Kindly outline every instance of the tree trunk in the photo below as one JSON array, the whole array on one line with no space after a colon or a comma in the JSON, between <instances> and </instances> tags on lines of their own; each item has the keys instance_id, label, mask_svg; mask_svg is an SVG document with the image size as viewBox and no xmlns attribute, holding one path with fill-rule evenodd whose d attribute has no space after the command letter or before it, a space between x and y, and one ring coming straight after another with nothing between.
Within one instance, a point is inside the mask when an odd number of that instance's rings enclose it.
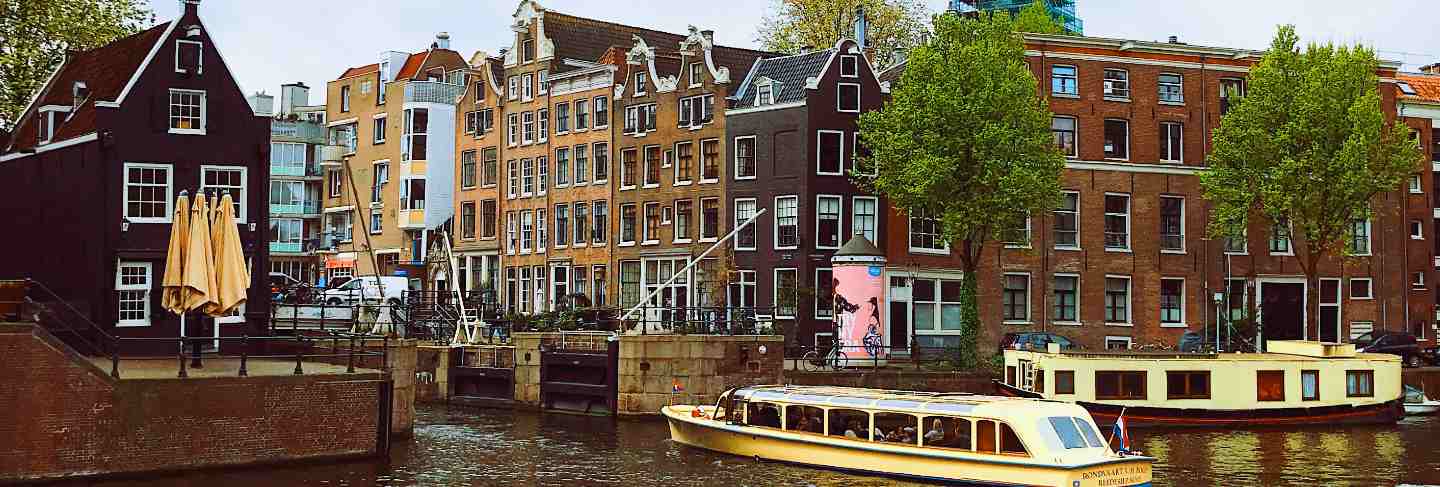
<instances>
[{"instance_id":1,"label":"tree trunk","mask_svg":"<svg viewBox=\"0 0 1440 487\"><path fill-rule=\"evenodd\" d=\"M964 269L960 300L962 327L959 348L959 365L966 369L975 369L980 363L977 346L978 337L980 333L981 321L978 306L978 290L977 273L972 265L966 265Z\"/></svg>"}]
</instances>

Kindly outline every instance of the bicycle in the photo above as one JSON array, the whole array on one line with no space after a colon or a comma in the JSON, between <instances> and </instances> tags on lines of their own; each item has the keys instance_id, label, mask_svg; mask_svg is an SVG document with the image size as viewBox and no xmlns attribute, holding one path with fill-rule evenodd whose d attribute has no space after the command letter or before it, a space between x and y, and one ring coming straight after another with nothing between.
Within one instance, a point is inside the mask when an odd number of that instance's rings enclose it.
<instances>
[{"instance_id":1,"label":"bicycle","mask_svg":"<svg viewBox=\"0 0 1440 487\"><path fill-rule=\"evenodd\" d=\"M805 353L802 358L801 365L804 371L822 371L828 368L838 370L844 367L848 359L845 353L841 351L838 345L830 346L826 353L822 354L818 350L813 348Z\"/></svg>"}]
</instances>

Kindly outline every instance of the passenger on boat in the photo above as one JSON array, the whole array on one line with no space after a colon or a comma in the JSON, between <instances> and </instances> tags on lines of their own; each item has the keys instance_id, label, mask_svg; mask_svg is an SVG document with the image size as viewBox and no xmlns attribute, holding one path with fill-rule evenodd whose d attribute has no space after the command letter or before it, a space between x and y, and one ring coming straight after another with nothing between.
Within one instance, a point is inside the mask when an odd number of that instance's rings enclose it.
<instances>
[{"instance_id":1,"label":"passenger on boat","mask_svg":"<svg viewBox=\"0 0 1440 487\"><path fill-rule=\"evenodd\" d=\"M846 438L855 439L860 439L858 433L862 428L858 420L852 418L848 423L844 435Z\"/></svg>"},{"instance_id":2,"label":"passenger on boat","mask_svg":"<svg viewBox=\"0 0 1440 487\"><path fill-rule=\"evenodd\" d=\"M946 434L940 419L937 418L933 420L931 429L924 435L924 440L925 444L938 444L945 438Z\"/></svg>"}]
</instances>

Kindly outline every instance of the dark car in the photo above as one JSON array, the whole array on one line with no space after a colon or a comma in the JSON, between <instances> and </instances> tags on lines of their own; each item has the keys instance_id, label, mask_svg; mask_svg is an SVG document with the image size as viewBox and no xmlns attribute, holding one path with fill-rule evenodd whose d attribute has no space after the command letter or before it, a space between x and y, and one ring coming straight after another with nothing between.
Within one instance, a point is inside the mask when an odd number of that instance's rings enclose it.
<instances>
[{"instance_id":1,"label":"dark car","mask_svg":"<svg viewBox=\"0 0 1440 487\"><path fill-rule=\"evenodd\" d=\"M1017 332L1015 333L1008 333L1003 336L999 344L998 353L1003 355L1004 351L1008 349L1017 350L1025 350L1046 351L1049 343L1057 343L1062 350L1075 350L1080 348L1073 341L1066 337L1057 334L1045 332Z\"/></svg>"},{"instance_id":2,"label":"dark car","mask_svg":"<svg viewBox=\"0 0 1440 487\"><path fill-rule=\"evenodd\" d=\"M1415 336L1409 333L1394 331L1374 331L1363 334L1352 340L1359 352L1392 354L1401 356L1403 365L1410 367L1418 367L1427 361L1426 357Z\"/></svg>"}]
</instances>

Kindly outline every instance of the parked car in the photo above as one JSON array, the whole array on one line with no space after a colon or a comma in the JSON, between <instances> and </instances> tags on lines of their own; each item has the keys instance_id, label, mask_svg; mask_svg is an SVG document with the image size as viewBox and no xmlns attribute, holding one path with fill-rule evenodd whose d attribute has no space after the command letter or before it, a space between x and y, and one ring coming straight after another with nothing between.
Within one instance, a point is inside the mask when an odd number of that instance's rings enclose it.
<instances>
[{"instance_id":1,"label":"parked car","mask_svg":"<svg viewBox=\"0 0 1440 487\"><path fill-rule=\"evenodd\" d=\"M397 306L402 303L403 294L408 288L408 281L406 277L398 276L358 276L335 288L323 291L319 297L319 301L328 305L338 305L355 304L361 301L379 301L383 298L386 305Z\"/></svg>"},{"instance_id":2,"label":"parked car","mask_svg":"<svg viewBox=\"0 0 1440 487\"><path fill-rule=\"evenodd\" d=\"M313 298L314 290L313 286L280 272L269 272L268 281L272 302L293 304L309 302L309 298Z\"/></svg>"},{"instance_id":3,"label":"parked car","mask_svg":"<svg viewBox=\"0 0 1440 487\"><path fill-rule=\"evenodd\" d=\"M1403 364L1408 367L1418 367L1427 361L1423 351L1419 345L1415 336L1409 333L1394 331L1373 331L1361 335L1351 341L1359 352L1392 354L1401 356Z\"/></svg>"},{"instance_id":4,"label":"parked car","mask_svg":"<svg viewBox=\"0 0 1440 487\"><path fill-rule=\"evenodd\" d=\"M1018 332L1005 334L1000 341L998 353L1003 355L1005 349L1043 351L1048 349L1048 343L1058 343L1062 350L1075 350L1080 348L1073 341L1066 337L1057 334L1045 332Z\"/></svg>"}]
</instances>

